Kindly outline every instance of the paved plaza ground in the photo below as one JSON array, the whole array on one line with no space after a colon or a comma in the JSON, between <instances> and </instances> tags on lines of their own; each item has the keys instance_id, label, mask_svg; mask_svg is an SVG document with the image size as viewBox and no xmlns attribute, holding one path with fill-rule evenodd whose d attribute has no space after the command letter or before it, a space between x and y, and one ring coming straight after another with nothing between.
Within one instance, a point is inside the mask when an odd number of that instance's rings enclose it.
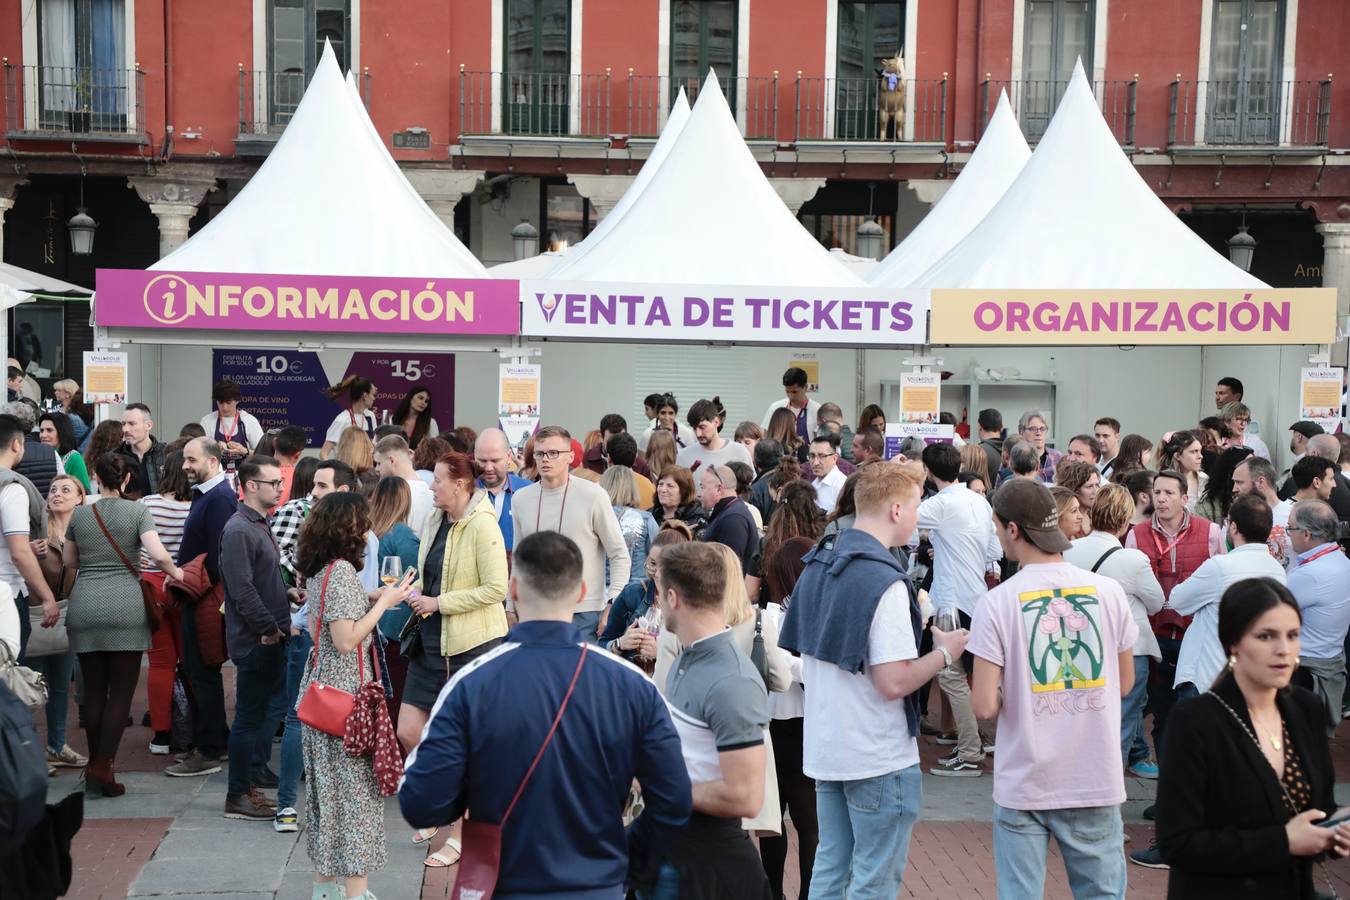
<instances>
[{"instance_id":1,"label":"paved plaza ground","mask_svg":"<svg viewBox=\"0 0 1350 900\"><path fill-rule=\"evenodd\" d=\"M305 834L275 834L270 824L223 819L226 773L196 778L167 778L161 772L168 759L148 754L149 729L128 728L117 770L128 791L124 798L87 800L85 824L74 845L75 878L68 897L78 900L149 897L201 900L304 900L309 897L312 870L305 850ZM924 778L924 808L913 837L901 897L981 899L996 897L992 843L992 778ZM382 900L446 900L453 884L454 869L428 870L421 863L428 850L413 845L393 798L385 803L390 865L371 876L371 890ZM1127 777L1128 803L1123 807L1130 849L1147 846L1153 827L1141 817L1144 807L1152 801L1155 782ZM1350 725L1343 725L1333 743L1339 803L1350 804ZM1164 898L1167 873L1129 866L1129 898ZM1071 897L1058 855L1052 851L1045 894L1049 898ZM58 799L79 786L79 771L64 770L52 780L51 796ZM1326 868L1340 895L1350 895L1349 859ZM940 753L929 737L919 740L925 770ZM76 728L72 712L70 744L84 753L84 734ZM796 897L795 856L789 856L789 897ZM132 715L138 723L145 710L143 683Z\"/></svg>"}]
</instances>

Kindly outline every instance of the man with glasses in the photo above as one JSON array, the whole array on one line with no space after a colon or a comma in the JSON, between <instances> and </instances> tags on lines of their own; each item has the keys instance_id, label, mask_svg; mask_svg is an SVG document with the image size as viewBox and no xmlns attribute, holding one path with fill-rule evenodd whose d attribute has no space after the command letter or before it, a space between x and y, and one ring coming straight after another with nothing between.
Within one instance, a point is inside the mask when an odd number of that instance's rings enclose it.
<instances>
[{"instance_id":1,"label":"man with glasses","mask_svg":"<svg viewBox=\"0 0 1350 900\"><path fill-rule=\"evenodd\" d=\"M278 546L267 524L268 511L278 502L284 484L278 463L270 456L252 456L243 460L237 469L243 501L223 527L220 539L220 566L224 589L224 611L227 647L236 670L236 708L228 744L229 772L224 815L228 818L256 821L273 821L277 808L256 786L254 760L265 751L268 758L280 717L271 713L273 697L283 690L286 671L285 637L290 632L291 618L287 587L282 579Z\"/></svg>"},{"instance_id":2,"label":"man with glasses","mask_svg":"<svg viewBox=\"0 0 1350 900\"><path fill-rule=\"evenodd\" d=\"M535 434L534 458L540 477L539 483L517 490L511 509L514 545L519 546L529 535L543 531L555 531L571 539L582 552L585 595L573 616L573 623L581 629L586 640L594 643L602 625L602 612L630 580L631 559L607 492L598 485L569 473L572 440L569 432L560 426L545 426ZM608 587L606 580L606 562L608 566Z\"/></svg>"},{"instance_id":3,"label":"man with glasses","mask_svg":"<svg viewBox=\"0 0 1350 900\"><path fill-rule=\"evenodd\" d=\"M730 467L723 465L711 465L702 469L699 479L699 496L708 516L708 523L699 536L699 540L709 543L720 543L732 549L740 559L743 568L747 568L759 547L758 527L748 506L736 495L737 479Z\"/></svg>"},{"instance_id":4,"label":"man with glasses","mask_svg":"<svg viewBox=\"0 0 1350 900\"><path fill-rule=\"evenodd\" d=\"M811 442L808 453L808 460L813 477L812 484L816 492L816 503L827 515L833 511L840 491L846 479L845 475L838 467L838 458L839 436L832 433L826 433L817 437Z\"/></svg>"},{"instance_id":5,"label":"man with glasses","mask_svg":"<svg viewBox=\"0 0 1350 900\"><path fill-rule=\"evenodd\" d=\"M1297 502L1290 514L1288 535L1298 563L1288 575L1287 586L1298 603L1302 615L1300 665L1293 675L1293 682L1309 689L1322 698L1327 714L1328 734L1332 734L1340 721L1346 676L1344 646L1350 626L1350 594L1345 589L1350 580L1350 560L1338 544L1341 522L1329 504L1318 499Z\"/></svg>"}]
</instances>

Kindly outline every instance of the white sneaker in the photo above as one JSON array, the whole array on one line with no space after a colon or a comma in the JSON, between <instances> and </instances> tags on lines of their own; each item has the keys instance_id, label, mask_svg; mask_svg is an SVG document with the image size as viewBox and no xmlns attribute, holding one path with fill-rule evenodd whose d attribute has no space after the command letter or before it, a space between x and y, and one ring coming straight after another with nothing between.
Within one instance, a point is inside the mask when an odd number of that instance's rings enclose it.
<instances>
[{"instance_id":1,"label":"white sneaker","mask_svg":"<svg viewBox=\"0 0 1350 900\"><path fill-rule=\"evenodd\" d=\"M170 752L170 745L157 743L152 739L149 744L149 752L153 755L168 755Z\"/></svg>"},{"instance_id":2,"label":"white sneaker","mask_svg":"<svg viewBox=\"0 0 1350 900\"><path fill-rule=\"evenodd\" d=\"M291 807L287 807L278 810L275 815L274 820L274 830L278 833L292 833L298 831L298 815L295 809Z\"/></svg>"}]
</instances>

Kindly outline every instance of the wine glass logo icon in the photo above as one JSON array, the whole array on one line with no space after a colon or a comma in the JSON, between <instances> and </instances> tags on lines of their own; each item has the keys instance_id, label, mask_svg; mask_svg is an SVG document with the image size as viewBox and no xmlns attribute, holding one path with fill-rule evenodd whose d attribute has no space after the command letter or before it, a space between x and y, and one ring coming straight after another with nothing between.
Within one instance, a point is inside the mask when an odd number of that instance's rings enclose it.
<instances>
[{"instance_id":1,"label":"wine glass logo icon","mask_svg":"<svg viewBox=\"0 0 1350 900\"><path fill-rule=\"evenodd\" d=\"M164 325L176 325L186 320L189 316L186 299L186 282L182 277L174 274L165 274L152 279L145 287L143 293L143 306L148 315L157 322Z\"/></svg>"},{"instance_id":2,"label":"wine glass logo icon","mask_svg":"<svg viewBox=\"0 0 1350 900\"><path fill-rule=\"evenodd\" d=\"M558 306L558 300L556 295L547 295L540 293L536 293L536 299L547 322L551 322L553 317L557 310Z\"/></svg>"}]
</instances>

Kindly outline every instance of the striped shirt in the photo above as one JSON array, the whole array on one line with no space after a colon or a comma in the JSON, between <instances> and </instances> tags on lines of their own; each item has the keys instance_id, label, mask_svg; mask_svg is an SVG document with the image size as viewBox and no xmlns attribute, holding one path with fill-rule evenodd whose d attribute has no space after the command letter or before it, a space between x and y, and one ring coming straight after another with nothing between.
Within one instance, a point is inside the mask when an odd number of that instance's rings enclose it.
<instances>
[{"instance_id":1,"label":"striped shirt","mask_svg":"<svg viewBox=\"0 0 1350 900\"><path fill-rule=\"evenodd\" d=\"M171 558L176 558L191 505L191 501L178 501L160 494L153 494L143 498L140 502L149 508L160 540ZM141 553L142 571L155 572L161 571L142 548Z\"/></svg>"}]
</instances>

